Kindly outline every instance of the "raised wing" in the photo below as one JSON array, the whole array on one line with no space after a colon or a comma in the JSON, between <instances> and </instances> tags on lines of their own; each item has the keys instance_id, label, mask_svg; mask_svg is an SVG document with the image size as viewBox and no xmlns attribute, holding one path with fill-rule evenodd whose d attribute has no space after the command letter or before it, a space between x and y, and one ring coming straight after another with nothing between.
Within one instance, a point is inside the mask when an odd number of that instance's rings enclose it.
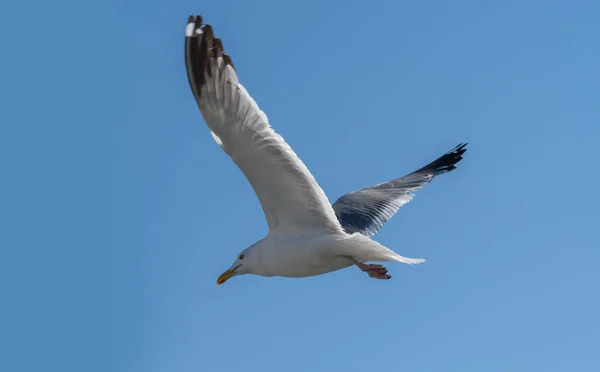
<instances>
[{"instance_id":1,"label":"raised wing","mask_svg":"<svg viewBox=\"0 0 600 372\"><path fill-rule=\"evenodd\" d=\"M260 202L267 220L270 232L285 232L289 234L300 234L312 229L326 230L330 232L339 232L343 231L325 194L307 168L281 136L272 129L265 115L238 80L237 74L229 56L224 54L221 40L214 37L212 27L208 25L202 25L202 17L190 17L186 28L185 49L185 62L190 85L199 107L200 111L216 142L231 158L244 174L253 188Z\"/></svg>"},{"instance_id":2,"label":"raised wing","mask_svg":"<svg viewBox=\"0 0 600 372\"><path fill-rule=\"evenodd\" d=\"M370 237L376 234L391 217L397 212L400 207L410 201L415 196L411 193L427 185L438 175L449 172L455 169L458 162L462 160L462 156L466 150L466 144L460 144L449 152L425 166L403 177L373 186L348 193L339 198L333 205L336 215L342 226L347 233L359 232Z\"/></svg>"}]
</instances>

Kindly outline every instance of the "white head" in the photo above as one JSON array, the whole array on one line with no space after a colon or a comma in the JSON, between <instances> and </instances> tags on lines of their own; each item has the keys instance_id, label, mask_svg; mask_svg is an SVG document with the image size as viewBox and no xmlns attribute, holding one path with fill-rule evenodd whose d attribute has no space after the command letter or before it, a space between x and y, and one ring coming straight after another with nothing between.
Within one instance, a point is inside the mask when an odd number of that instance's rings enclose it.
<instances>
[{"instance_id":1,"label":"white head","mask_svg":"<svg viewBox=\"0 0 600 372\"><path fill-rule=\"evenodd\" d=\"M231 266L231 267L218 277L217 282L217 286L222 284L232 277L243 274L251 274L254 272L254 268L258 263L257 259L258 259L256 252L249 247L238 254L236 259Z\"/></svg>"}]
</instances>

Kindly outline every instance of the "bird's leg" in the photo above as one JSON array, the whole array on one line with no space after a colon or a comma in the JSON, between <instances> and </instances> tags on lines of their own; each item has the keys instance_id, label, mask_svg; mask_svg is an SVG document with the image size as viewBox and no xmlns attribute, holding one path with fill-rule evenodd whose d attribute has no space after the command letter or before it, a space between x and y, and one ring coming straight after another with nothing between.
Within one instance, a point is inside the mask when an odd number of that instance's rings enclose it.
<instances>
[{"instance_id":1,"label":"bird's leg","mask_svg":"<svg viewBox=\"0 0 600 372\"><path fill-rule=\"evenodd\" d=\"M356 266L360 269L365 272L370 276L368 277L379 279L390 279L391 277L388 273L387 275L388 270L384 267L382 265L374 264L369 264L357 263Z\"/></svg>"},{"instance_id":2,"label":"bird's leg","mask_svg":"<svg viewBox=\"0 0 600 372\"><path fill-rule=\"evenodd\" d=\"M379 279L389 279L392 277L386 273L389 271L381 265L377 264L366 264L362 263L355 259L351 257L346 257L355 263L355 265L361 270L369 275L369 277Z\"/></svg>"}]
</instances>

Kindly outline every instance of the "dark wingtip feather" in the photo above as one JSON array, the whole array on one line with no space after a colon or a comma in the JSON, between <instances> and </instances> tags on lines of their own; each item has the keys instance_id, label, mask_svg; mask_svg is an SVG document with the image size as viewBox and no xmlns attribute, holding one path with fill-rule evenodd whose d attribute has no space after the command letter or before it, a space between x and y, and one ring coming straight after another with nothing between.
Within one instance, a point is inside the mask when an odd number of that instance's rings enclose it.
<instances>
[{"instance_id":1,"label":"dark wingtip feather","mask_svg":"<svg viewBox=\"0 0 600 372\"><path fill-rule=\"evenodd\" d=\"M190 20L195 20L194 21L195 25L195 28L197 28L201 27L203 23L203 19L202 16L198 15L194 18L193 16L190 16Z\"/></svg>"},{"instance_id":2,"label":"dark wingtip feather","mask_svg":"<svg viewBox=\"0 0 600 372\"><path fill-rule=\"evenodd\" d=\"M185 53L186 68L189 82L193 92L197 99L199 99L201 88L206 82L206 75L211 76L215 65L211 60L223 57L224 65L228 65L235 69L230 57L224 53L224 49L222 41L218 38L214 36L213 27L209 24L203 24L203 18L199 15L189 15L186 30Z\"/></svg>"},{"instance_id":3,"label":"dark wingtip feather","mask_svg":"<svg viewBox=\"0 0 600 372\"><path fill-rule=\"evenodd\" d=\"M202 17L199 15L195 16L191 14L188 18L187 22L186 33L186 38L188 37L192 38L197 36L195 32L195 30L201 28L203 21ZM190 32L188 32L188 28L191 26L192 26Z\"/></svg>"},{"instance_id":4,"label":"dark wingtip feather","mask_svg":"<svg viewBox=\"0 0 600 372\"><path fill-rule=\"evenodd\" d=\"M204 37L207 41L208 42L212 43L213 37L214 39L214 34L212 26L209 24L207 24L202 28L204 33ZM210 45L212 45L211 43Z\"/></svg>"},{"instance_id":5,"label":"dark wingtip feather","mask_svg":"<svg viewBox=\"0 0 600 372\"><path fill-rule=\"evenodd\" d=\"M449 172L456 169L456 164L463 159L463 154L467 151L466 147L468 143L461 143L448 152L432 162L412 173L420 173L431 172L436 175Z\"/></svg>"},{"instance_id":6,"label":"dark wingtip feather","mask_svg":"<svg viewBox=\"0 0 600 372\"><path fill-rule=\"evenodd\" d=\"M214 38L213 41L213 47L212 51L215 58L222 57L223 55L223 47L221 39L217 38Z\"/></svg>"},{"instance_id":7,"label":"dark wingtip feather","mask_svg":"<svg viewBox=\"0 0 600 372\"><path fill-rule=\"evenodd\" d=\"M223 54L224 62L225 60L226 65L230 65L234 70L235 72L235 67L229 55L225 54Z\"/></svg>"}]
</instances>

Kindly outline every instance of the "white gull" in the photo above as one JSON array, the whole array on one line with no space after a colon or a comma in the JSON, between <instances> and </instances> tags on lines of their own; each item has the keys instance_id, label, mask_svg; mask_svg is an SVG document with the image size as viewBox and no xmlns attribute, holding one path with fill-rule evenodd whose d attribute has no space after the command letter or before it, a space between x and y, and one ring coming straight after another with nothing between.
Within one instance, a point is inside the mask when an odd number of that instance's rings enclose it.
<instances>
[{"instance_id":1,"label":"white gull","mask_svg":"<svg viewBox=\"0 0 600 372\"><path fill-rule=\"evenodd\" d=\"M214 140L242 171L258 197L267 221L269 230L267 236L240 252L231 266L217 280L218 285L239 274L251 274L269 277L306 277L328 273L355 265L374 279L391 279L383 265L365 263L369 261L394 261L407 264L419 264L425 259L403 257L370 238L397 212L400 207L412 199L412 193L430 183L435 176L454 170L466 149L466 144L461 144L429 164L403 177L349 193L341 197L332 205L308 169L282 137L272 129L266 116L238 80L237 74L230 57L224 53L221 40L215 37L211 25L204 25L201 16L190 16L185 31L185 61L190 86L204 120Z\"/></svg>"}]
</instances>

